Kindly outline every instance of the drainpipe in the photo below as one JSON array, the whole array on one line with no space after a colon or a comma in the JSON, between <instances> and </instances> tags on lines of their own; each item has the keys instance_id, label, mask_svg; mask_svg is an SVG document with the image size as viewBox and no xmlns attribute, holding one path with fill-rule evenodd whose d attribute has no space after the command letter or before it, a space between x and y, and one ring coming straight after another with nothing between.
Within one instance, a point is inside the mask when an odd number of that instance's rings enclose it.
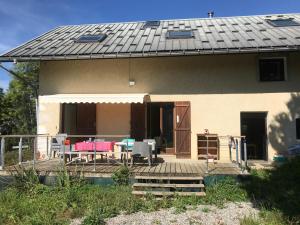
<instances>
[{"instance_id":1,"label":"drainpipe","mask_svg":"<svg viewBox=\"0 0 300 225\"><path fill-rule=\"evenodd\" d=\"M33 85L25 79L13 71L5 67L1 64L1 61L0 64L0 68L1 68L10 74L14 77L21 81L25 84L31 87L34 91L36 106L36 118L37 134L38 132L38 123L39 106L38 89ZM16 63L15 59L14 62L15 63Z\"/></svg>"}]
</instances>

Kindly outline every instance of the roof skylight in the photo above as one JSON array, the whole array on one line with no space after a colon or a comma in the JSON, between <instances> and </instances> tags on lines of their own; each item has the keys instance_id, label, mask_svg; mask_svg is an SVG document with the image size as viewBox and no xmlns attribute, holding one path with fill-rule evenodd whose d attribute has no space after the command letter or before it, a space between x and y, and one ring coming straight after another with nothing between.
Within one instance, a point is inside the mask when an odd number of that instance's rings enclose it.
<instances>
[{"instance_id":1,"label":"roof skylight","mask_svg":"<svg viewBox=\"0 0 300 225\"><path fill-rule=\"evenodd\" d=\"M281 19L267 19L266 21L271 25L275 27L280 27L295 26L299 26L300 24L300 23L296 22L293 18L284 19L280 18Z\"/></svg>"},{"instance_id":2,"label":"roof skylight","mask_svg":"<svg viewBox=\"0 0 300 225\"><path fill-rule=\"evenodd\" d=\"M143 27L144 28L155 28L160 26L160 21L146 21Z\"/></svg>"},{"instance_id":3,"label":"roof skylight","mask_svg":"<svg viewBox=\"0 0 300 225\"><path fill-rule=\"evenodd\" d=\"M99 34L95 35L83 35L79 37L79 38L75 40L75 42L80 43L86 43L97 42L101 42L108 36L105 34Z\"/></svg>"},{"instance_id":4,"label":"roof skylight","mask_svg":"<svg viewBox=\"0 0 300 225\"><path fill-rule=\"evenodd\" d=\"M193 38L194 36L193 32L190 30L181 30L177 31L168 31L166 34L166 38L169 39L180 39Z\"/></svg>"}]
</instances>

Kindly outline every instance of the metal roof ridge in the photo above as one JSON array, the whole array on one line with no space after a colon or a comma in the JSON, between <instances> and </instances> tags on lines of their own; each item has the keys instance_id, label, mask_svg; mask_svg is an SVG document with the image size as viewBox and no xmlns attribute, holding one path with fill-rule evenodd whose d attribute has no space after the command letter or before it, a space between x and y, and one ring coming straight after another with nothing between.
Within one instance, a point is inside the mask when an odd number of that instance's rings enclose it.
<instances>
[{"instance_id":1,"label":"metal roof ridge","mask_svg":"<svg viewBox=\"0 0 300 225\"><path fill-rule=\"evenodd\" d=\"M290 15L300 15L300 12L295 12L297 13L283 13L269 14L245 15L229 16L211 17L213 18L202 17L186 18L166 19L152 19L155 20L164 22L173 21L181 21L200 20L209 20L222 19L241 18L256 17L275 16L281 15L285 16ZM115 22L91 23L77 24L61 25L57 27L62 27L81 26L85 26L100 25L104 25L123 24L142 23L143 23L150 20L140 20L136 21L127 21Z\"/></svg>"}]
</instances>

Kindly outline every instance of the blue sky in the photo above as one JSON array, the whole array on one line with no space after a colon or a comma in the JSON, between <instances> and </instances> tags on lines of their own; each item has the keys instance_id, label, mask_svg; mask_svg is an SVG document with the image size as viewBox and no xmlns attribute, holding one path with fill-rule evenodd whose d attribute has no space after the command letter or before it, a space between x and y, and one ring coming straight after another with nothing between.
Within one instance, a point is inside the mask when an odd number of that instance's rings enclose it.
<instances>
[{"instance_id":1,"label":"blue sky","mask_svg":"<svg viewBox=\"0 0 300 225\"><path fill-rule=\"evenodd\" d=\"M134 21L161 19L192 18L207 17L207 12L211 10L215 11L215 16L226 16L249 15L300 12L300 0L205 0L150 0L146 1L138 0L64 0L0 0L0 54L59 25L96 23L111 22ZM0 70L0 87L7 88L10 78L6 73ZM3 64L9 67L11 64Z\"/></svg>"}]
</instances>

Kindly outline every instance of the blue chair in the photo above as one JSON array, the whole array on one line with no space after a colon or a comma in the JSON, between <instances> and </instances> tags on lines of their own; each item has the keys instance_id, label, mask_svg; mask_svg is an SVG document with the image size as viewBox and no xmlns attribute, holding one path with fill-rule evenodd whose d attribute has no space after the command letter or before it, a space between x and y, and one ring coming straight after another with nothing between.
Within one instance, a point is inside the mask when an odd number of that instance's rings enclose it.
<instances>
[{"instance_id":1,"label":"blue chair","mask_svg":"<svg viewBox=\"0 0 300 225\"><path fill-rule=\"evenodd\" d=\"M135 141L135 139L129 138L125 138L127 139L123 139L122 142L125 143L126 143L125 150L127 147L128 151L132 151Z\"/></svg>"},{"instance_id":2,"label":"blue chair","mask_svg":"<svg viewBox=\"0 0 300 225\"><path fill-rule=\"evenodd\" d=\"M122 147L122 152L128 152L126 151L131 152L132 152L135 141L135 139L130 138L126 138L124 139L120 142L126 143L126 145ZM123 153L121 156L121 161L123 161ZM126 155L125 158L127 158Z\"/></svg>"}]
</instances>

